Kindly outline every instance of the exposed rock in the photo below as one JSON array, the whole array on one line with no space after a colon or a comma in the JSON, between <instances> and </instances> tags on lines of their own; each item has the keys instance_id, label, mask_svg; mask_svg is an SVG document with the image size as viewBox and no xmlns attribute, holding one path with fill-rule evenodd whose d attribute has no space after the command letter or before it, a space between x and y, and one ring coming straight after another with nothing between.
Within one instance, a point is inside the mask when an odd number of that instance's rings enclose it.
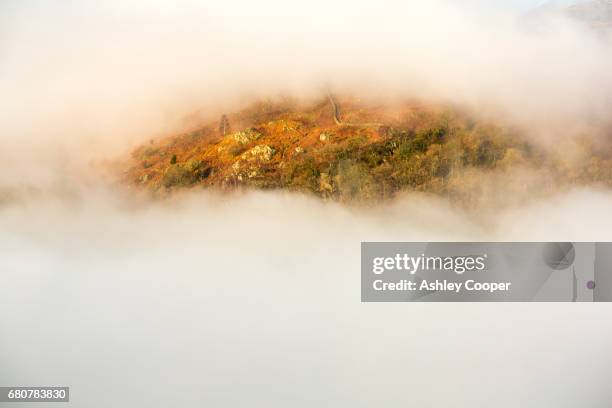
<instances>
[{"instance_id":1,"label":"exposed rock","mask_svg":"<svg viewBox=\"0 0 612 408\"><path fill-rule=\"evenodd\" d=\"M265 162L270 161L272 157L275 153L274 149L267 145L257 145L241 155L242 159L249 161L260 161Z\"/></svg>"},{"instance_id":2,"label":"exposed rock","mask_svg":"<svg viewBox=\"0 0 612 408\"><path fill-rule=\"evenodd\" d=\"M323 142L329 141L330 140L332 135L331 134L326 132L322 132L319 137L319 140Z\"/></svg>"},{"instance_id":3,"label":"exposed rock","mask_svg":"<svg viewBox=\"0 0 612 408\"><path fill-rule=\"evenodd\" d=\"M252 128L242 131L236 132L232 135L235 141L241 144L247 144L258 139L262 137L262 134L256 130Z\"/></svg>"},{"instance_id":4,"label":"exposed rock","mask_svg":"<svg viewBox=\"0 0 612 408\"><path fill-rule=\"evenodd\" d=\"M267 145L258 145L243 153L237 161L232 164L232 171L238 181L243 181L245 177L251 179L257 177L261 174L259 170L260 163L269 162L275 153L274 149Z\"/></svg>"}]
</instances>

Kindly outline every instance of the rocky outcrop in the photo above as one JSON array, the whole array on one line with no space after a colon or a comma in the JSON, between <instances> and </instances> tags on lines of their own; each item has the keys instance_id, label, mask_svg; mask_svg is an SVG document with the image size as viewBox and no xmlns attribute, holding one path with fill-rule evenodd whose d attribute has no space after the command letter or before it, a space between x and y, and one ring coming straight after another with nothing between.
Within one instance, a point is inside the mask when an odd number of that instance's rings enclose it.
<instances>
[{"instance_id":1,"label":"rocky outcrop","mask_svg":"<svg viewBox=\"0 0 612 408\"><path fill-rule=\"evenodd\" d=\"M243 131L235 132L232 136L235 141L240 144L247 144L257 140L262 137L262 134L255 129L251 128L252 129L247 129Z\"/></svg>"},{"instance_id":2,"label":"rocky outcrop","mask_svg":"<svg viewBox=\"0 0 612 408\"><path fill-rule=\"evenodd\" d=\"M273 148L267 145L257 145L242 154L238 160L232 165L232 171L234 175L240 181L246 178L252 179L256 177L260 174L260 167L261 165L270 161L276 152Z\"/></svg>"},{"instance_id":3,"label":"rocky outcrop","mask_svg":"<svg viewBox=\"0 0 612 408\"><path fill-rule=\"evenodd\" d=\"M275 153L275 150L271 147L267 145L257 145L251 149L246 152L242 154L241 159L252 162L253 161L266 162L270 161L272 157Z\"/></svg>"}]
</instances>

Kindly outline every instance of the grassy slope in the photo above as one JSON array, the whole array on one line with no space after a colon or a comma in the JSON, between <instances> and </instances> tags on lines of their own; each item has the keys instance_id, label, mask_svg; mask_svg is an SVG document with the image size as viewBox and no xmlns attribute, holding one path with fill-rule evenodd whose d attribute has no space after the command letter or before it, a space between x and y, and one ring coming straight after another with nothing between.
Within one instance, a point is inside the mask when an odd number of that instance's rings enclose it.
<instances>
[{"instance_id":1,"label":"grassy slope","mask_svg":"<svg viewBox=\"0 0 612 408\"><path fill-rule=\"evenodd\" d=\"M140 147L133 152L133 163L127 173L127 181L164 195L174 190L199 186L232 189L239 187L267 189L285 189L310 193L326 198L347 202L374 202L394 197L399 192L409 190L423 191L447 196L454 201L469 205L494 200L506 203L534 193L538 194L557 189L561 186L597 182L609 183L612 178L612 167L607 154L597 155L589 143L583 142L579 147L586 152L583 159L570 163L556 155L542 152L531 145L518 133L492 124L480 122L448 107L428 106L407 103L393 106L372 106L348 98L339 100L343 122L354 124L377 122L383 125L356 126L338 125L334 122L331 107L327 98L306 108L287 101L281 103L261 102L228 117L229 129L223 137L219 121L189 133L172 137Z\"/></svg>"}]
</instances>

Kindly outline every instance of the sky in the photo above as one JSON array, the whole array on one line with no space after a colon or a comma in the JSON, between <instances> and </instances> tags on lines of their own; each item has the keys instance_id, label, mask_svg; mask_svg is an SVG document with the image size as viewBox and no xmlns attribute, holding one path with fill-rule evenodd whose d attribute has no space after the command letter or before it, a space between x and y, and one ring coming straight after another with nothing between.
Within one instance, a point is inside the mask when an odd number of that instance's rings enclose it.
<instances>
[{"instance_id":1,"label":"sky","mask_svg":"<svg viewBox=\"0 0 612 408\"><path fill-rule=\"evenodd\" d=\"M449 0L450 3L459 4L463 3L467 5L489 10L502 8L507 9L524 10L528 10L532 8L537 7L545 3L555 3L563 5L580 2L585 0L498 0L494 1L488 0ZM87 2L91 0L3 0L0 4L0 8L3 6L13 8L17 6L22 6L27 5L39 7L51 7L55 8L59 5L83 2ZM158 2L163 2L167 0L161 0ZM200 1L200 3L205 3L205 1Z\"/></svg>"}]
</instances>

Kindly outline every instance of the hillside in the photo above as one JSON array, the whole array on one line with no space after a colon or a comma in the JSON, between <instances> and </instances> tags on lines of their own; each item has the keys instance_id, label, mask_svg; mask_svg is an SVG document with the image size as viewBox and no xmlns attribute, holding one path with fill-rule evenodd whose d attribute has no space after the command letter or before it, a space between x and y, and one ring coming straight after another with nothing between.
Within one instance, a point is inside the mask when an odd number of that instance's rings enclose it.
<instances>
[{"instance_id":1,"label":"hillside","mask_svg":"<svg viewBox=\"0 0 612 408\"><path fill-rule=\"evenodd\" d=\"M572 5L567 8L567 13L572 17L578 20L588 23L594 27L607 30L612 29L612 0L593 0Z\"/></svg>"},{"instance_id":2,"label":"hillside","mask_svg":"<svg viewBox=\"0 0 612 408\"><path fill-rule=\"evenodd\" d=\"M533 9L527 13L527 17L537 20L541 17L552 14L559 13L572 19L583 23L595 29L604 33L609 33L612 28L612 0L596 0L574 1L565 1L551 0Z\"/></svg>"},{"instance_id":3,"label":"hillside","mask_svg":"<svg viewBox=\"0 0 612 408\"><path fill-rule=\"evenodd\" d=\"M446 196L452 201L468 205L499 199L506 203L533 194L542 194L564 186L597 183L608 184L612 179L612 166L609 151L584 140L565 146L561 140L557 144L560 154L542 150L517 131L479 120L453 107L404 103L391 106L367 104L355 98L324 98L308 106L302 106L293 101L259 102L244 110L223 117L190 132L151 142L134 150L125 178L129 184L148 189L156 195L165 195L178 190L200 187L227 190L239 188L274 189L297 191L344 202L374 202L391 198L404 191L422 191ZM564 152L573 151L571 160Z\"/></svg>"},{"instance_id":4,"label":"hillside","mask_svg":"<svg viewBox=\"0 0 612 408\"><path fill-rule=\"evenodd\" d=\"M568 6L567 10L569 14L584 21L599 22L608 22L612 21L612 0L592 0L578 3Z\"/></svg>"}]
</instances>

